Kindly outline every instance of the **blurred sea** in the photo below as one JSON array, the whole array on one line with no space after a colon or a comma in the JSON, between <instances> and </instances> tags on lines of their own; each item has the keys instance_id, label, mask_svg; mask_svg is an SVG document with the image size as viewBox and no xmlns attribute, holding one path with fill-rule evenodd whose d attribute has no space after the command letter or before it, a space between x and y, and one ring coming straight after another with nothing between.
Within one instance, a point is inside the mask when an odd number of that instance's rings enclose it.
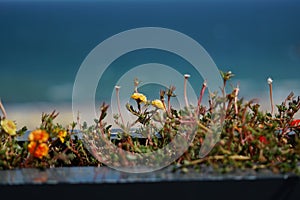
<instances>
[{"instance_id":1,"label":"blurred sea","mask_svg":"<svg viewBox=\"0 0 300 200\"><path fill-rule=\"evenodd\" d=\"M275 103L280 103L292 90L296 95L300 95L300 23L300 2L291 0L283 1L224 1L220 0L208 1L144 1L115 1L111 2L83 1L60 1L48 2L30 1L18 2L0 1L0 98L6 107L9 117L15 120L21 125L25 124L30 128L37 126L42 112L50 112L55 109L61 113L59 121L72 122L72 90L77 71L85 58L94 47L109 37L123 31L134 28L151 26L167 28L182 32L199 42L208 52L220 70L225 71L231 70L236 75L232 81L232 85L240 84L240 96L246 99L258 98L267 110L270 102L266 78L270 77L274 80L273 85ZM129 53L121 57L108 68L102 81L107 86L97 89L96 100L101 101L109 100L111 93L119 77L133 66L154 62L166 64L183 73L190 73L192 85L200 88L203 80L191 71L187 70L185 62L168 53L154 50L143 50Z\"/></svg>"}]
</instances>

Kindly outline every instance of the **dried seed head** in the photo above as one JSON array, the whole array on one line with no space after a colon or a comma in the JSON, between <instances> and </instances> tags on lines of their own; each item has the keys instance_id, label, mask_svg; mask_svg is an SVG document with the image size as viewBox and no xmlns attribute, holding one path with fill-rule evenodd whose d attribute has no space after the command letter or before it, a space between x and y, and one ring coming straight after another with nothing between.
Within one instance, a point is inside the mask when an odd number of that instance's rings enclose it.
<instances>
[{"instance_id":1,"label":"dried seed head","mask_svg":"<svg viewBox=\"0 0 300 200\"><path fill-rule=\"evenodd\" d=\"M267 80L267 81L269 85L272 84L273 80L269 77Z\"/></svg>"},{"instance_id":2,"label":"dried seed head","mask_svg":"<svg viewBox=\"0 0 300 200\"><path fill-rule=\"evenodd\" d=\"M184 74L184 78L189 78L191 76L188 74Z\"/></svg>"}]
</instances>

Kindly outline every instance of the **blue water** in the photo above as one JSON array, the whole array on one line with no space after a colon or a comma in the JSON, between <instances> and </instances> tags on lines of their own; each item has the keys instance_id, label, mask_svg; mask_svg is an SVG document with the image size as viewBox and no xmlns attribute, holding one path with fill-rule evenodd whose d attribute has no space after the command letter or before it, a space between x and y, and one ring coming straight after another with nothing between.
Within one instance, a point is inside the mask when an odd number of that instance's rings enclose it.
<instances>
[{"instance_id":1,"label":"blue water","mask_svg":"<svg viewBox=\"0 0 300 200\"><path fill-rule=\"evenodd\" d=\"M228 2L220 1L197 1L185 2L181 1L155 2L124 2L118 1L110 3L106 2L89 2L75 1L73 2L0 2L0 98L7 103L40 102L51 102L58 103L71 101L73 83L80 65L91 50L102 41L115 34L133 28L152 26L173 29L181 32L191 37L200 43L208 52L220 70L226 71L230 70L237 76L233 79L241 84L242 95L249 96L258 96L267 90L266 80L270 75L274 80L274 85L287 94L291 90L300 91L299 85L300 61L300 1L246 1L232 1ZM155 62L167 64L184 73L182 66L188 64L175 56L164 52L152 50L147 50L129 53L117 60L107 71L104 79L102 80L107 87L98 89L97 98L102 99L108 99L115 84L119 77L133 66L149 62ZM200 77L191 70L191 82L195 85L201 85Z\"/></svg>"}]
</instances>

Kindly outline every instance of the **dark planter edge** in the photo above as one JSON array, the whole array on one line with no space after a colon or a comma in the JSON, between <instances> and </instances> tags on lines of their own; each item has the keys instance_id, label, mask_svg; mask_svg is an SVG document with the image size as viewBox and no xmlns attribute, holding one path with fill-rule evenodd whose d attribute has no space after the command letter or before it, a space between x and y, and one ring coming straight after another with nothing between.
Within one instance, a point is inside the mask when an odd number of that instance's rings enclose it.
<instances>
[{"instance_id":1,"label":"dark planter edge","mask_svg":"<svg viewBox=\"0 0 300 200\"><path fill-rule=\"evenodd\" d=\"M255 175L252 173L246 173L210 174L195 172L182 173L180 172L171 172L172 168L168 167L157 171L146 173L129 173L118 171L108 167L63 167L59 168L51 168L42 170L33 168L31 169L27 168L11 170L0 170L0 190L2 194L7 194L11 197L22 195L51 195L60 193L67 194L66 197L74 199L82 199L83 194L93 195L99 197L105 196L115 199L123 199L127 197L141 196L143 200L148 199L152 199L155 197L147 194L156 191L160 194L173 199L192 199L199 197L213 199L227 199L227 197L231 199L296 199L300 197L300 177L290 174L279 174L263 173Z\"/></svg>"}]
</instances>

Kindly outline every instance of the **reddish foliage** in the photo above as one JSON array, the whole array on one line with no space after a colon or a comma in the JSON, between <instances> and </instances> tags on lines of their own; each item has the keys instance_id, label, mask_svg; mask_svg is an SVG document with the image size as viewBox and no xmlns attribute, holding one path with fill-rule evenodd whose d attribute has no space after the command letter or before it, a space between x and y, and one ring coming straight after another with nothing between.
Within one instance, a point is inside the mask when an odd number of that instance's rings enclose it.
<instances>
[{"instance_id":1,"label":"reddish foliage","mask_svg":"<svg viewBox=\"0 0 300 200\"><path fill-rule=\"evenodd\" d=\"M290 124L290 126L295 127L299 127L300 125L300 119L294 119Z\"/></svg>"},{"instance_id":2,"label":"reddish foliage","mask_svg":"<svg viewBox=\"0 0 300 200\"><path fill-rule=\"evenodd\" d=\"M264 144L268 144L268 142L265 136L259 136L259 141Z\"/></svg>"}]
</instances>

